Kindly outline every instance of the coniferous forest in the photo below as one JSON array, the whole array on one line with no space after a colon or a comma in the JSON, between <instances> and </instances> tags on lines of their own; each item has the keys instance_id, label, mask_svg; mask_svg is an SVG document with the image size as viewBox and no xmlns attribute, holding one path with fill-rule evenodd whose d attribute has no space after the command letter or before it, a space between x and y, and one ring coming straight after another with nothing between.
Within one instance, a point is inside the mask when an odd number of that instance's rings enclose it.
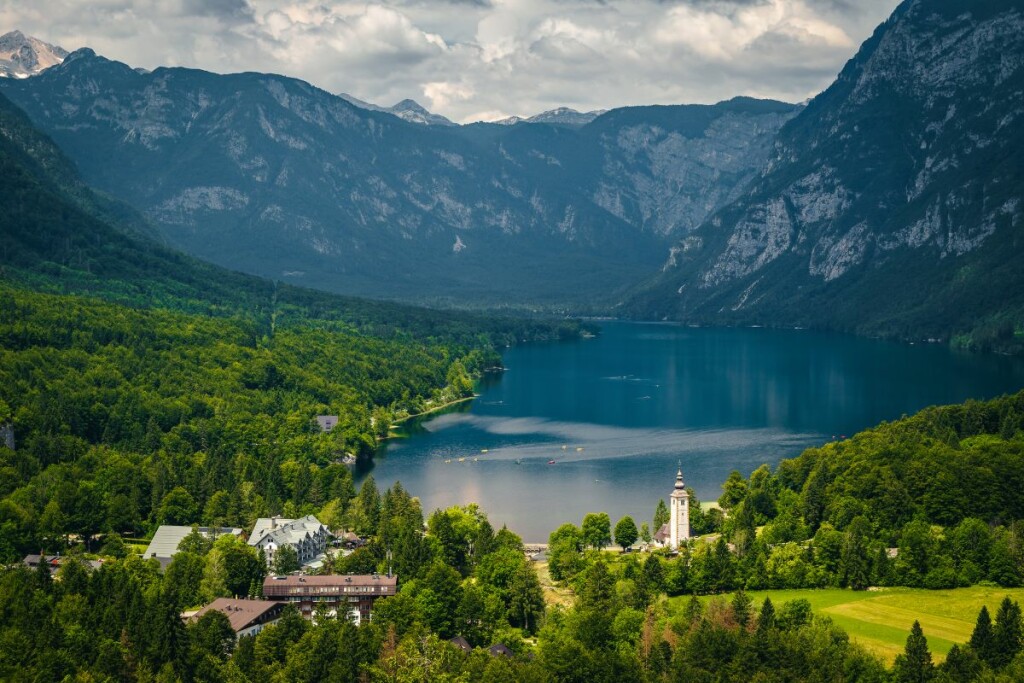
<instances>
[{"instance_id":1,"label":"coniferous forest","mask_svg":"<svg viewBox=\"0 0 1024 683\"><path fill-rule=\"evenodd\" d=\"M56 144L0 93L0 681L92 683L535 682L539 683L1008 682L1024 680L1024 619L1016 590L1024 587L1024 393L936 407L809 448L798 456L725 478L718 501L701 504L689 489L691 539L676 549L656 546L650 537L671 518L663 500L646 521L595 510L580 520L561 518L553 503L550 536L542 554L487 518L486 501L426 510L416 490L368 476L357 485L352 465L368 465L402 422L472 397L484 375L503 372L502 350L520 344L570 342L599 333L595 325L511 299L499 311L438 310L318 292L222 268L173 250L147 215L89 186ZM925 330L963 333L946 342L965 348L1020 352L1019 280L1012 256L1017 167L1007 162L998 198L978 232L999 230L999 242L931 279L967 298L983 299L983 317L948 307L938 288L905 325L882 309L877 327L833 326L909 338ZM898 615L899 654L883 657L804 596L825 591L861 596L871 591L921 596L960 589L988 591L968 640ZM239 637L225 611L193 612L220 598L262 599L266 578L284 574L395 577L398 591L373 602L372 617L359 619L321 604L305 615L293 603L257 634ZM297 551L285 544L271 556L245 538L258 520L308 516L335 532L338 546L302 574ZM548 253L518 285L539 291L555 266L577 273L580 287L616 274ZM471 138L570 139L575 127L488 129L481 123ZM192 527L171 557L142 557L158 528L170 525ZM348 118L370 121L420 140L419 130L378 111ZM838 192L804 207L812 223L847 202ZM556 238L592 240L568 206ZM854 256L855 226L845 238L821 238L836 259ZM885 290L906 261L887 261L868 289ZM441 181L432 212L462 215ZM561 164L528 146L521 158L543 162L545 179ZM518 205L543 208L543 198L508 185ZM448 173L466 171L464 157L435 151ZM931 0L935 15L963 19L955 2ZM446 258L470 247L436 232ZM688 237L671 255L672 267L700 244ZM996 264L1001 293L982 277L985 264ZM988 9L1019 20L1012 3L996 2ZM80 51L78 68L111 62ZM779 211L807 198L786 189ZM752 212L768 228L779 224L773 211ZM668 300L675 305L686 289L673 279ZM794 289L803 290L804 273L790 267ZM1015 25L996 35L1016 46ZM736 313L761 281L743 288ZM770 102L767 113L804 109ZM894 18L868 47L898 28ZM114 66L125 77L157 77ZM622 196L600 195L623 212ZM256 232L246 250L265 248ZM781 290L786 307L804 305ZM649 134L618 134L621 144ZM1014 150L996 143L1000 161ZM842 305L872 307L849 296ZM891 209L874 201L870 215ZM338 417L330 430L316 420Z\"/></svg>"}]
</instances>

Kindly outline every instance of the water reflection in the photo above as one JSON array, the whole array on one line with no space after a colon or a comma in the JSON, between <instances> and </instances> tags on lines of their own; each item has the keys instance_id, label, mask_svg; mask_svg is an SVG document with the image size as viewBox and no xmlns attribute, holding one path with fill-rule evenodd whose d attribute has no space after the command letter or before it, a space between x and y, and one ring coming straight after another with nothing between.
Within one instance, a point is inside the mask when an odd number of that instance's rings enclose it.
<instances>
[{"instance_id":1,"label":"water reflection","mask_svg":"<svg viewBox=\"0 0 1024 683\"><path fill-rule=\"evenodd\" d=\"M650 521L657 499L669 493L677 460L682 461L687 481L703 499L718 498L721 483L733 468L747 473L759 465L796 455L805 447L935 404L995 396L1024 386L1024 365L1017 359L952 353L940 347L902 345L828 334L795 331L694 329L668 325L611 323L595 340L534 345L510 350L505 356L506 374L482 384L480 399L410 427L411 437L388 443L371 469L381 487L400 479L429 509L478 501L497 524L506 523L528 540L541 541L562 521L579 522L585 512L606 510L616 519L624 514Z\"/></svg>"}]
</instances>

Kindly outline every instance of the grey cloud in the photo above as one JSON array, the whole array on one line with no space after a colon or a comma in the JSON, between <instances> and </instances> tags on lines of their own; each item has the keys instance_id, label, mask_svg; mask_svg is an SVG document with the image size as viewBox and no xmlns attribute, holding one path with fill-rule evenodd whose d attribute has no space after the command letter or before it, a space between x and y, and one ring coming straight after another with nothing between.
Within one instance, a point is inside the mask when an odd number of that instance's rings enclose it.
<instances>
[{"instance_id":1,"label":"grey cloud","mask_svg":"<svg viewBox=\"0 0 1024 683\"><path fill-rule=\"evenodd\" d=\"M266 71L298 77L333 92L346 92L368 101L388 104L409 97L458 122L511 114L529 115L561 105L587 110L634 104L711 102L744 94L799 102L825 88L858 46L894 8L899 0L675 0L531 0L522 4L489 0L363 0L343 3L324 0L37 0L0 0L0 27L15 28L70 49L87 46L108 57L140 67L185 65L216 71Z\"/></svg>"},{"instance_id":2,"label":"grey cloud","mask_svg":"<svg viewBox=\"0 0 1024 683\"><path fill-rule=\"evenodd\" d=\"M247 0L187 0L183 5L184 14L188 15L216 17L229 20L250 20L253 16L253 9Z\"/></svg>"}]
</instances>

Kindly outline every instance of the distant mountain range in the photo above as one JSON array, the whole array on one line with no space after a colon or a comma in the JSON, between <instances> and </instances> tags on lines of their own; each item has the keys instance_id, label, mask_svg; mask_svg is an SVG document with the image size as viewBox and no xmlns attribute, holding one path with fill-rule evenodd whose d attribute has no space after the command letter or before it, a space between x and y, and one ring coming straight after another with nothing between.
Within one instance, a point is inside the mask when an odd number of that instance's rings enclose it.
<instances>
[{"instance_id":1,"label":"distant mountain range","mask_svg":"<svg viewBox=\"0 0 1024 683\"><path fill-rule=\"evenodd\" d=\"M561 107L526 118L514 116L492 122L503 125L514 125L520 123L543 123L581 126L587 124L608 111L606 109L582 112L566 107Z\"/></svg>"},{"instance_id":2,"label":"distant mountain range","mask_svg":"<svg viewBox=\"0 0 1024 683\"><path fill-rule=\"evenodd\" d=\"M710 212L736 197L767 157L777 129L799 110L794 105L742 98L712 106L637 107L611 111L583 126L474 124L465 126L420 125L352 103L296 79L260 74L220 75L177 67L141 72L85 49L72 53L62 64L29 79L3 81L0 88L66 151L91 184L135 206L159 224L170 243L204 259L239 270L339 292L417 300L486 303L592 303L638 282L658 266L671 241L695 228Z\"/></svg>"},{"instance_id":3,"label":"distant mountain range","mask_svg":"<svg viewBox=\"0 0 1024 683\"><path fill-rule=\"evenodd\" d=\"M814 326L905 338L929 338L1000 350L1024 349L1024 163L1024 10L1012 0L906 0L851 59L832 86L804 106L741 97L714 105L646 106L585 113L563 108L528 118L458 126L409 100L384 109L282 76L256 74L220 75L175 67L142 72L82 49L31 78L0 79L0 88L67 152L89 183L143 211L171 244L215 263L289 282L348 293L454 304L569 305L629 316L714 324Z\"/></svg>"},{"instance_id":4,"label":"distant mountain range","mask_svg":"<svg viewBox=\"0 0 1024 683\"><path fill-rule=\"evenodd\" d=\"M459 125L443 116L429 111L413 100L405 99L390 107L382 107L362 100L346 93L340 93L340 97L363 109L393 114L411 123L426 125L454 126ZM568 107L560 107L529 117L513 116L489 122L478 122L505 125L514 125L520 123L542 123L575 126L585 125L608 111L604 109L587 112L581 112Z\"/></svg>"},{"instance_id":5,"label":"distant mountain range","mask_svg":"<svg viewBox=\"0 0 1024 683\"><path fill-rule=\"evenodd\" d=\"M661 274L625 308L634 315L716 323L810 325L897 336L942 338L979 331L995 346L1020 344L1024 337L1024 99L1024 11L1019 3L1002 0L967 2L912 0L903 3L848 62L835 83L782 128L765 168L737 200L715 211L700 228L676 243Z\"/></svg>"},{"instance_id":6,"label":"distant mountain range","mask_svg":"<svg viewBox=\"0 0 1024 683\"><path fill-rule=\"evenodd\" d=\"M426 125L455 126L453 122L441 115L432 113L413 100L405 99L390 107L381 107L359 99L345 93L340 93L340 97L362 109L393 114L408 122Z\"/></svg>"}]
</instances>

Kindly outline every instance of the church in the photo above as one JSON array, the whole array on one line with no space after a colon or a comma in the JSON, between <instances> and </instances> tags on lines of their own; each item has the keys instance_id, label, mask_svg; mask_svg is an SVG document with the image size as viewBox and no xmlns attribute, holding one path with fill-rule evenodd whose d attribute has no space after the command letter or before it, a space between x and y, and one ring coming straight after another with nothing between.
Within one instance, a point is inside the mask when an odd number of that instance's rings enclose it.
<instances>
[{"instance_id":1,"label":"church","mask_svg":"<svg viewBox=\"0 0 1024 683\"><path fill-rule=\"evenodd\" d=\"M684 484L681 466L677 473L674 488L669 498L670 521L662 525L656 532L653 538L654 544L659 547L666 547L676 550L690 538L689 497Z\"/></svg>"}]
</instances>

